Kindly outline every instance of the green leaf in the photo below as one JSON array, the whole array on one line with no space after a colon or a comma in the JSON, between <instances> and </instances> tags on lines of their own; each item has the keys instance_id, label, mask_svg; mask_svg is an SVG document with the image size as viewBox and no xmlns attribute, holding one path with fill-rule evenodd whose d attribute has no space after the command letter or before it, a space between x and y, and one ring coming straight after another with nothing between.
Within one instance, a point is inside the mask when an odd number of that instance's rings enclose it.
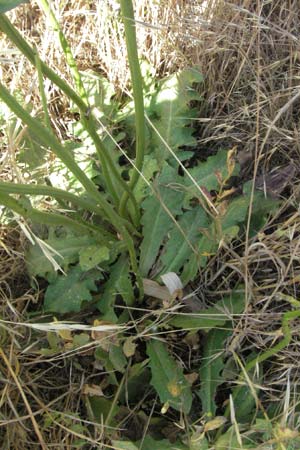
<instances>
[{"instance_id":1,"label":"green leaf","mask_svg":"<svg viewBox=\"0 0 300 450\"><path fill-rule=\"evenodd\" d=\"M189 450L209 450L210 446L207 439L203 436L203 432L199 437L200 432L198 431L199 432L195 432L195 437L194 439L192 434L191 438L191 442Z\"/></svg>"},{"instance_id":2,"label":"green leaf","mask_svg":"<svg viewBox=\"0 0 300 450\"><path fill-rule=\"evenodd\" d=\"M232 426L222 435L218 438L214 445L214 450L238 450L251 449L256 450L261 447L256 445L255 445L252 439L247 439L247 435L244 439L243 437L242 447L239 443L239 441L236 435L235 428L236 427ZM245 441L247 440L248 442Z\"/></svg>"},{"instance_id":3,"label":"green leaf","mask_svg":"<svg viewBox=\"0 0 300 450\"><path fill-rule=\"evenodd\" d=\"M146 436L144 440L135 443L128 441L120 441L112 440L113 444L116 448L124 450L191 450L183 444L177 442L173 443L165 439L159 441L154 439L150 436ZM197 450L202 450L202 447L197 447Z\"/></svg>"},{"instance_id":4,"label":"green leaf","mask_svg":"<svg viewBox=\"0 0 300 450\"><path fill-rule=\"evenodd\" d=\"M190 175L194 178L198 186L205 187L208 191L213 190L218 190L220 184L220 180L224 180L228 177L227 158L228 152L225 150L219 150L217 154L212 156L208 157L206 161L200 163L195 167L189 170ZM188 196L199 196L199 191L192 180L185 174L185 185L188 189ZM234 174L238 173L238 165L236 165Z\"/></svg>"},{"instance_id":5,"label":"green leaf","mask_svg":"<svg viewBox=\"0 0 300 450\"><path fill-rule=\"evenodd\" d=\"M65 151L76 163L85 173L90 180L99 174L99 170L96 165L95 152L95 148L90 136L89 138L86 131L86 134L81 136L80 137L81 142L67 141L64 144ZM49 179L52 185L56 187L70 192L79 195L83 194L85 191L82 185L73 174L59 158L55 158L52 163L49 169ZM72 132L76 135L75 131Z\"/></svg>"},{"instance_id":6,"label":"green leaf","mask_svg":"<svg viewBox=\"0 0 300 450\"><path fill-rule=\"evenodd\" d=\"M150 182L151 178L152 178L154 173L158 171L158 165L156 159L153 159L153 157L146 155L145 157L142 171L143 177L139 177L134 189L134 195L138 204L140 204L144 197L145 197L148 186L147 181ZM133 173L135 169L131 169L130 172L130 179Z\"/></svg>"},{"instance_id":7,"label":"green leaf","mask_svg":"<svg viewBox=\"0 0 300 450\"><path fill-rule=\"evenodd\" d=\"M189 450L189 448L182 444L178 442L172 443L165 439L159 441L154 439L148 435L144 440L134 443L127 441L113 441L114 446L121 449L128 450ZM202 450L199 447L198 450Z\"/></svg>"},{"instance_id":8,"label":"green leaf","mask_svg":"<svg viewBox=\"0 0 300 450\"><path fill-rule=\"evenodd\" d=\"M28 3L28 0L0 0L0 14L4 13L16 7L22 3Z\"/></svg>"},{"instance_id":9,"label":"green leaf","mask_svg":"<svg viewBox=\"0 0 300 450\"><path fill-rule=\"evenodd\" d=\"M40 245L36 244L29 247L25 254L25 258L28 272L31 277L40 276L45 278L48 280L55 278L56 274L53 265L45 253L50 254L54 261L60 265L66 271L69 265L78 262L79 258L79 253L91 245L96 243L94 238L86 235L84 236L77 236L69 235L57 237L54 234L44 241L45 245L44 247L43 245L44 253Z\"/></svg>"},{"instance_id":10,"label":"green leaf","mask_svg":"<svg viewBox=\"0 0 300 450\"><path fill-rule=\"evenodd\" d=\"M79 312L83 301L91 301L92 299L91 291L96 291L97 289L95 281L100 279L102 276L100 272L95 270L94 272L83 273L79 266L71 268L67 275L59 275L54 283L49 285L45 294L44 307L46 311L59 313L62 314L70 312Z\"/></svg>"},{"instance_id":11,"label":"green leaf","mask_svg":"<svg viewBox=\"0 0 300 450\"><path fill-rule=\"evenodd\" d=\"M268 197L266 198L262 192L255 191L254 195L254 199L253 199L251 220L249 233L250 237L254 236L266 225L269 215L273 213L279 208L280 201Z\"/></svg>"},{"instance_id":12,"label":"green leaf","mask_svg":"<svg viewBox=\"0 0 300 450\"><path fill-rule=\"evenodd\" d=\"M189 450L189 448L181 443L180 442L176 442L172 443L169 441L165 439L158 441L155 440L149 436L147 436L144 441L142 449L143 450ZM201 450L201 448L198 449Z\"/></svg>"},{"instance_id":13,"label":"green leaf","mask_svg":"<svg viewBox=\"0 0 300 450\"><path fill-rule=\"evenodd\" d=\"M206 229L202 230L203 234L196 248L199 254L192 254L185 266L181 278L183 285L194 279L197 274L200 267L205 267L208 257L216 253L221 241L229 243L239 235L241 224L245 221L249 207L249 196L241 196L231 201L222 215L216 217Z\"/></svg>"},{"instance_id":14,"label":"green leaf","mask_svg":"<svg viewBox=\"0 0 300 450\"><path fill-rule=\"evenodd\" d=\"M19 146L20 151L17 156L19 162L24 164L24 172L28 171L31 176L31 180L39 180L44 181L44 177L46 173L46 169L47 159L48 152L43 145L32 132L28 127L25 132L21 134L22 138L20 141Z\"/></svg>"},{"instance_id":15,"label":"green leaf","mask_svg":"<svg viewBox=\"0 0 300 450\"><path fill-rule=\"evenodd\" d=\"M162 173L156 180L156 188L159 198L153 195L147 197L142 204L144 211L141 221L143 228L143 234L144 238L141 245L140 262L140 269L142 276L147 276L157 257L160 248L168 232L172 226L173 221L162 205L163 203L174 217L182 213L181 207L183 198L183 192L178 191L173 187L173 183L179 178L175 169L166 165Z\"/></svg>"},{"instance_id":16,"label":"green leaf","mask_svg":"<svg viewBox=\"0 0 300 450\"><path fill-rule=\"evenodd\" d=\"M191 246L197 248L196 244L201 235L201 228L206 228L208 225L208 216L200 206L198 207L186 212L179 218L178 223L181 228L180 231L177 226L174 224L168 240L164 248L164 252L161 259L163 266L161 273L173 272L178 273L182 267L190 257L190 256L193 251ZM184 234L184 236L181 231L182 230Z\"/></svg>"},{"instance_id":17,"label":"green leaf","mask_svg":"<svg viewBox=\"0 0 300 450\"><path fill-rule=\"evenodd\" d=\"M200 100L200 96L197 91L193 88L193 84L202 82L203 78L197 68L192 68L183 70L164 79L158 84L156 95L152 97L148 113L152 117L152 122L157 131L151 130L151 146L155 151L159 165L168 159L173 159L173 158L161 140L160 136L166 141L174 152L181 146L194 146L197 140L192 136L194 131L191 127L193 119L197 117L198 112L190 108L190 102L193 100Z\"/></svg>"},{"instance_id":18,"label":"green leaf","mask_svg":"<svg viewBox=\"0 0 300 450\"><path fill-rule=\"evenodd\" d=\"M240 197L233 199L229 204L224 215L221 218L222 232L225 233L229 229L245 221L249 207L250 201L250 197L246 196L240 196Z\"/></svg>"},{"instance_id":19,"label":"green leaf","mask_svg":"<svg viewBox=\"0 0 300 450\"><path fill-rule=\"evenodd\" d=\"M91 245L84 248L79 252L79 263L83 271L87 271L93 268L97 265L104 261L109 260L110 253L108 248L104 246L95 245Z\"/></svg>"},{"instance_id":20,"label":"green leaf","mask_svg":"<svg viewBox=\"0 0 300 450\"><path fill-rule=\"evenodd\" d=\"M180 277L183 285L184 286L195 279L201 267L205 267L208 257L216 252L218 248L218 241L213 238L213 234L210 234L206 229L206 233L200 238L197 249L198 253L191 253L189 259L185 265L184 269Z\"/></svg>"},{"instance_id":21,"label":"green leaf","mask_svg":"<svg viewBox=\"0 0 300 450\"><path fill-rule=\"evenodd\" d=\"M247 422L252 420L256 407L256 401L255 397L248 384L246 383L241 386L237 385L237 386L233 391L233 400L235 411L235 415L238 422L243 423ZM263 365L260 365L259 376L253 376L258 374L253 368L248 375L253 381L252 387L256 393L258 395L262 381L263 377ZM258 356L255 352L250 352L252 353L248 356L246 364L253 359Z\"/></svg>"},{"instance_id":22,"label":"green leaf","mask_svg":"<svg viewBox=\"0 0 300 450\"><path fill-rule=\"evenodd\" d=\"M119 412L119 408L115 403L113 406L113 401L103 397L95 396L91 397L87 397L86 401L87 403L87 411L89 412L90 420L95 421L95 420L99 423L104 423L110 412L112 408L111 420Z\"/></svg>"},{"instance_id":23,"label":"green leaf","mask_svg":"<svg viewBox=\"0 0 300 450\"><path fill-rule=\"evenodd\" d=\"M100 118L103 124L103 119L106 118L111 119L118 104L115 100L114 102L115 90L114 85L107 80L107 78L98 73L91 70L86 70L88 71L82 72L81 76L87 95L90 104L94 107L98 108L98 113L100 113Z\"/></svg>"},{"instance_id":24,"label":"green leaf","mask_svg":"<svg viewBox=\"0 0 300 450\"><path fill-rule=\"evenodd\" d=\"M205 339L204 346L204 350L200 366L199 372L201 383L199 394L202 404L202 412L209 417L214 417L216 412L215 398L218 386L224 382L221 376L221 372L224 367L224 343L231 333L230 330L216 328L211 330L210 330Z\"/></svg>"},{"instance_id":25,"label":"green leaf","mask_svg":"<svg viewBox=\"0 0 300 450\"><path fill-rule=\"evenodd\" d=\"M183 371L169 354L164 344L157 340L153 340L147 344L147 353L150 359L149 362L152 374L152 378L151 383L159 395L160 400L163 404L167 403L176 410L185 412L187 414L189 413L192 403L192 395L190 385L183 375Z\"/></svg>"},{"instance_id":26,"label":"green leaf","mask_svg":"<svg viewBox=\"0 0 300 450\"><path fill-rule=\"evenodd\" d=\"M128 259L126 255L121 255L116 263L111 267L109 280L105 284L104 290L98 303L97 304L98 309L104 314L109 314L113 312L113 308L115 300L117 295L121 295L126 303L128 305L132 305L135 299L132 285L129 270L130 272L130 265Z\"/></svg>"},{"instance_id":27,"label":"green leaf","mask_svg":"<svg viewBox=\"0 0 300 450\"><path fill-rule=\"evenodd\" d=\"M127 360L123 352L121 347L116 345L112 345L110 348L109 353L109 359L113 365L114 369L122 373L124 372L127 364Z\"/></svg>"},{"instance_id":28,"label":"green leaf","mask_svg":"<svg viewBox=\"0 0 300 450\"><path fill-rule=\"evenodd\" d=\"M237 449L235 450L241 449L241 446L240 446L234 430L234 427L231 427L227 432L220 436L214 446L215 450L228 450Z\"/></svg>"},{"instance_id":29,"label":"green leaf","mask_svg":"<svg viewBox=\"0 0 300 450\"><path fill-rule=\"evenodd\" d=\"M206 309L196 314L186 313L179 313L168 322L170 325L188 330L194 330L192 329L208 331L212 328L223 326L233 314L240 314L243 310L245 305L244 302L244 293L234 293L229 297L227 297L222 300L217 302L214 306Z\"/></svg>"},{"instance_id":30,"label":"green leaf","mask_svg":"<svg viewBox=\"0 0 300 450\"><path fill-rule=\"evenodd\" d=\"M266 199L261 192L257 191L254 193L251 212L250 231L250 236L256 235L265 224L270 213L272 213L279 205L278 200L267 198ZM251 200L251 194L247 193L231 201L228 206L226 212L221 219L223 235L228 236L230 235L229 231L234 226L238 224L244 223L248 215L248 212Z\"/></svg>"},{"instance_id":31,"label":"green leaf","mask_svg":"<svg viewBox=\"0 0 300 450\"><path fill-rule=\"evenodd\" d=\"M150 381L151 376L150 373L150 369L144 364L147 364L147 358L141 362L132 365L128 370L126 381L126 385L124 385L121 391L119 398L121 403L126 404L128 398L131 402L138 402L144 395L148 388Z\"/></svg>"}]
</instances>

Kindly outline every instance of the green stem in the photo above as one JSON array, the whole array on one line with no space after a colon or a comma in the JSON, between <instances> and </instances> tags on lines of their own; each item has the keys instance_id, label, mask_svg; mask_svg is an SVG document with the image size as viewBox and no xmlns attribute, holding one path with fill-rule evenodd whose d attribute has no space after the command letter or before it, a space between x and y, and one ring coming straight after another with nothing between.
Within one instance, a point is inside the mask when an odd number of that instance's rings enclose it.
<instances>
[{"instance_id":1,"label":"green stem","mask_svg":"<svg viewBox=\"0 0 300 450\"><path fill-rule=\"evenodd\" d=\"M129 185L132 191L139 178L139 173L142 169L143 165L145 149L145 125L144 110L143 87L143 83L138 56L134 15L132 0L120 0L121 10L123 18L128 58L132 84L134 101L135 113L136 143L136 152L135 165L137 170L134 170ZM119 210L122 216L124 215L128 199L127 191L122 197Z\"/></svg>"},{"instance_id":2,"label":"green stem","mask_svg":"<svg viewBox=\"0 0 300 450\"><path fill-rule=\"evenodd\" d=\"M79 95L63 80L50 68L42 61L40 59L40 67L44 75L52 81L58 88L62 90L65 94L80 110L83 125L93 140L102 168L105 181L108 191L112 197L116 206L119 206L119 200L117 192L114 186L114 181L121 186L123 190L127 192L131 199L134 205L136 217L139 214L137 205L131 190L127 184L119 174L111 157L105 146L99 137L96 131L94 118L92 114L90 114L90 109ZM36 67L36 60L34 51L25 40L4 14L0 14L0 28L32 64Z\"/></svg>"},{"instance_id":3,"label":"green stem","mask_svg":"<svg viewBox=\"0 0 300 450\"><path fill-rule=\"evenodd\" d=\"M133 269L137 274L138 277L137 264L133 241L126 227L127 224L131 230L131 224L117 214L112 207L101 195L97 188L89 178L85 174L76 163L69 152L62 146L53 134L36 119L30 116L14 98L4 86L0 82L0 97L19 118L23 121L38 138L45 147L50 147L52 150L65 165L74 175L83 186L89 194L99 205L103 210L106 217L109 221L123 237L127 245ZM139 284L142 287L142 281L139 276Z\"/></svg>"},{"instance_id":4,"label":"green stem","mask_svg":"<svg viewBox=\"0 0 300 450\"><path fill-rule=\"evenodd\" d=\"M29 219L34 222L43 224L51 226L65 226L70 228L80 233L84 232L85 233L97 233L99 239L99 229L96 227L82 221L74 220L66 216L55 213L39 211L31 207L29 208L22 205L16 200L14 198L3 192L0 192L0 200L1 204L9 208L15 212L25 218ZM106 243L107 243L107 239L100 239Z\"/></svg>"},{"instance_id":5,"label":"green stem","mask_svg":"<svg viewBox=\"0 0 300 450\"><path fill-rule=\"evenodd\" d=\"M83 186L89 194L102 209L106 217L123 238L128 250L133 271L136 273L141 298L143 294L143 286L142 279L139 272L133 240L128 230L132 230L132 225L128 221L124 219L125 214L120 217L114 210L110 203L103 199L97 188L76 163L72 157L59 142L54 135L37 120L30 116L18 103L5 87L0 82L0 96L9 107L31 130L39 139L46 148L50 147ZM85 103L68 84L63 81L54 71L47 66L44 62L40 61L42 73L46 76L62 90L79 108L84 118L83 122L92 138L97 136L95 144L101 164L104 162L105 168L107 160L113 173L117 173L118 177L116 181L122 185L127 194L133 198L133 195L128 186L119 175L110 156L96 132L92 115L90 115L90 110ZM21 35L13 26L4 14L0 14L0 28L28 59L35 66L35 56L34 52ZM113 185L113 181L107 173L105 182L109 185Z\"/></svg>"},{"instance_id":6,"label":"green stem","mask_svg":"<svg viewBox=\"0 0 300 450\"><path fill-rule=\"evenodd\" d=\"M48 0L38 0L40 7L48 18L54 30L58 35L61 46L65 55L66 61L70 69L78 93L86 105L88 105L88 100L86 92L74 57L70 46L51 7L50 6Z\"/></svg>"},{"instance_id":7,"label":"green stem","mask_svg":"<svg viewBox=\"0 0 300 450\"><path fill-rule=\"evenodd\" d=\"M128 373L125 373L123 376L119 385L112 401L111 406L107 415L106 419L104 423L104 427L109 427L111 423L112 416L113 414L123 388L124 384L125 381L128 376Z\"/></svg>"},{"instance_id":8,"label":"green stem","mask_svg":"<svg viewBox=\"0 0 300 450\"><path fill-rule=\"evenodd\" d=\"M41 185L29 185L5 182L0 182L0 192L8 194L12 194L46 196L52 197L59 201L66 202L66 201L79 206L86 210L94 213L101 217L103 214L103 210L95 204L95 202L75 195L71 193L65 191L54 187ZM116 240L115 236L103 228L97 225L98 232L105 238L109 240Z\"/></svg>"},{"instance_id":9,"label":"green stem","mask_svg":"<svg viewBox=\"0 0 300 450\"><path fill-rule=\"evenodd\" d=\"M38 54L36 51L35 58L35 64L37 69L38 75L39 88L41 99L44 114L45 118L45 126L50 130L48 131L52 131L51 122L48 110L46 94L45 93L44 85L43 76L41 68L41 62Z\"/></svg>"},{"instance_id":10,"label":"green stem","mask_svg":"<svg viewBox=\"0 0 300 450\"><path fill-rule=\"evenodd\" d=\"M102 168L104 179L109 191L113 197L115 205L119 205L120 200L114 186L113 180L115 179L121 186L123 190L127 193L131 200L134 208L136 221L135 219L134 222L136 228L139 224L139 209L135 198L129 186L122 178L119 174L115 165L111 159L111 164L109 164L109 169L106 163L102 163ZM91 118L87 118L83 120L84 126L88 132L94 142L95 146L98 150L97 154L107 153L107 151L98 135L94 126L88 121L95 120ZM109 170L111 170L114 179L111 175ZM125 214L122 216L125 217Z\"/></svg>"},{"instance_id":11,"label":"green stem","mask_svg":"<svg viewBox=\"0 0 300 450\"><path fill-rule=\"evenodd\" d=\"M56 155L74 175L77 179L84 187L97 201L103 209L104 213L108 216L110 215L112 208L110 204L104 199L102 197L93 183L85 174L83 170L77 165L72 156L60 143L54 135L37 119L33 117L26 111L0 82L0 97L16 115L18 117L23 121L46 148L49 147Z\"/></svg>"}]
</instances>

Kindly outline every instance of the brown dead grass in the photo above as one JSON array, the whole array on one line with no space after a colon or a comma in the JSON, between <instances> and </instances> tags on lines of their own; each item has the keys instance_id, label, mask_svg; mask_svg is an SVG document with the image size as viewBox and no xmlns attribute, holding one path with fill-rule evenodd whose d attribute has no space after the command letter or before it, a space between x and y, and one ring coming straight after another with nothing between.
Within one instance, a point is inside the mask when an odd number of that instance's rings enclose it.
<instances>
[{"instance_id":1,"label":"brown dead grass","mask_svg":"<svg viewBox=\"0 0 300 450\"><path fill-rule=\"evenodd\" d=\"M290 308L289 298L299 298L300 265L299 234L300 228L298 208L299 200L298 176L300 156L299 124L300 50L299 30L300 21L298 0L275 0L271 2L243 0L229 2L220 0L209 0L207 8L201 0L178 1L166 0L160 2L136 0L136 15L140 54L153 64L158 74L163 75L184 66L200 65L206 82L201 89L204 99L199 118L199 151L206 155L219 148L238 146L244 179L265 174L272 169L292 163L296 171L283 193L284 199L276 216L258 237L228 248L224 246L216 257L212 258L206 271L199 275L202 289L206 298L226 292L239 282L244 282L247 287L249 306L236 326L233 340L236 350L256 348L259 352L275 344L280 337L275 332L280 329L282 312ZM81 411L80 392L87 373L74 370L70 359L42 357L35 351L36 343L45 338L44 333L31 331L21 325L28 319L26 312L28 303L37 301L38 293L31 289L24 275L23 240L18 230L9 231L3 227L0 238L1 343L5 358L0 356L0 368L6 383L1 383L1 399L0 438L4 449L59 448L73 448L74 442L84 434L88 449L101 443L103 429L97 425L79 431L74 425L78 422ZM92 2L72 0L52 3L57 10L60 3L59 17L72 47L81 70L92 68L102 72L121 89L129 83L122 26L115 20L118 10L118 1ZM33 1L31 7L21 6L10 15L24 35L39 48L41 57L68 79L69 75L53 33ZM299 322L293 324L293 343L273 359L263 379L266 400L285 399L288 378L296 391L299 377ZM10 44L1 39L2 77L11 86L22 87L38 111L37 79L28 63L12 51ZM1 151L2 178L19 179L14 157L17 146L17 136L10 136L9 145ZM62 133L65 102L56 92L50 90L51 113L58 130ZM284 425L293 427L293 410L299 398L291 396ZM43 421L50 417L52 422L46 428Z\"/></svg>"}]
</instances>

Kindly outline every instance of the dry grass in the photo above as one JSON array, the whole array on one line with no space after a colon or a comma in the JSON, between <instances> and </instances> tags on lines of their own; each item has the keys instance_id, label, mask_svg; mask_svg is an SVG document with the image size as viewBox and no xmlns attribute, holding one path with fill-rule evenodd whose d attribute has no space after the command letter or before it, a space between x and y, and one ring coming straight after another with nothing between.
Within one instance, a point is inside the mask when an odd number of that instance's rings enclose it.
<instances>
[{"instance_id":1,"label":"dry grass","mask_svg":"<svg viewBox=\"0 0 300 450\"><path fill-rule=\"evenodd\" d=\"M140 53L154 65L158 74L163 75L186 65L199 64L205 77L202 89L204 100L199 119L199 152L205 155L220 148L238 147L244 178L263 176L275 168L292 164L296 169L282 193L284 199L276 215L257 238L222 248L216 257L212 258L206 271L199 276L203 294L207 298L226 292L239 282L246 283L248 307L240 321L236 325L232 344L236 350L267 349L281 338L275 333L281 326L281 313L290 308L290 299L299 297L300 266L299 233L300 229L298 176L300 160L299 86L300 74L299 2L295 0L253 1L244 0L228 2L220 0L158 1L136 0L136 13ZM1 328L0 335L3 351L0 355L0 367L2 375L0 405L0 439L4 449L59 448L74 448L74 443L84 435L88 449L103 442L103 427L95 424L91 427L79 420L82 410L82 388L95 374L94 366L81 364L82 350L75 351L72 359L66 357L66 347L58 355L42 357L37 351L47 343L45 333L25 328L20 324L28 319L27 308L37 301L39 293L30 288L23 261L24 239L17 230L9 231L3 226L0 237ZM118 9L118 1L92 2L71 0L52 2L57 11L60 3L59 17L73 49L81 70L91 68L102 72L121 89L127 85L128 77L122 27L115 19ZM299 323L293 323L292 344L273 359L262 381L265 388L265 401L273 402L280 397L283 405L287 398L288 379L292 387L282 425L294 427L294 410L298 399L296 393L299 376ZM31 7L22 6L10 14L25 36L38 46L42 58L66 77L70 78L53 31L47 25L34 2ZM10 45L2 38L1 45L1 75L11 87L22 87L38 112L37 78L28 63L11 51ZM12 180L20 177L15 164L18 136L9 134L8 146L1 151L1 177ZM65 102L54 89L48 89L52 118L60 133L64 134Z\"/></svg>"}]
</instances>

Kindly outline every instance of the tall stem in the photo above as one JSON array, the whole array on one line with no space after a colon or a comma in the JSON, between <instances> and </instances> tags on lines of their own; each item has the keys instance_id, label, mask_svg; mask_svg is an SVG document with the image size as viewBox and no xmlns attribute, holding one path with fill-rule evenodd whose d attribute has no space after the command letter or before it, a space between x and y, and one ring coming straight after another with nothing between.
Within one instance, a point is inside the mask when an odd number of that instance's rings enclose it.
<instances>
[{"instance_id":1,"label":"tall stem","mask_svg":"<svg viewBox=\"0 0 300 450\"><path fill-rule=\"evenodd\" d=\"M51 226L65 226L76 231L80 233L84 233L91 232L98 235L98 239L100 237L98 228L90 224L86 223L82 221L74 220L66 216L60 214L49 212L44 211L40 211L34 208L30 207L31 208L25 207L19 202L4 192L0 192L0 203L5 206L12 210L23 217L31 220L34 222Z\"/></svg>"},{"instance_id":2,"label":"tall stem","mask_svg":"<svg viewBox=\"0 0 300 450\"><path fill-rule=\"evenodd\" d=\"M134 101L135 113L136 145L136 152L135 165L137 170L134 170L129 185L132 191L139 178L139 173L142 169L145 151L145 125L144 110L143 87L143 82L139 63L136 36L136 31L132 1L130 0L120 0L121 10L123 18L128 58L131 77ZM122 197L119 210L123 217L128 200L128 194L126 191Z\"/></svg>"},{"instance_id":3,"label":"tall stem","mask_svg":"<svg viewBox=\"0 0 300 450\"><path fill-rule=\"evenodd\" d=\"M119 206L119 199L116 190L114 186L114 182L120 185L130 198L133 204L136 218L139 215L138 208L130 187L126 183L119 174L111 157L108 151L103 143L97 133L93 116L90 112L89 108L85 102L66 82L41 60L39 60L41 72L54 83L80 110L83 125L93 140L102 168L105 181L108 191L112 197L116 206ZM4 14L0 14L0 28L30 62L36 67L36 53L21 35Z\"/></svg>"},{"instance_id":4,"label":"tall stem","mask_svg":"<svg viewBox=\"0 0 300 450\"><path fill-rule=\"evenodd\" d=\"M0 182L0 193L11 194L27 195L31 195L52 197L59 201L64 202L69 202L75 205L79 206L88 211L96 214L101 217L103 216L103 211L100 207L96 205L94 201L84 198L77 196L69 192L51 186L37 185L30 185L6 182ZM97 224L97 228L99 233L106 239L111 241L116 240L115 236Z\"/></svg>"},{"instance_id":5,"label":"tall stem","mask_svg":"<svg viewBox=\"0 0 300 450\"><path fill-rule=\"evenodd\" d=\"M72 50L65 36L55 15L54 12L49 3L48 0L38 0L38 3L43 10L45 14L48 18L54 30L57 34L68 65L74 81L76 88L77 92L86 105L88 105L88 100L85 88L84 87Z\"/></svg>"}]
</instances>

